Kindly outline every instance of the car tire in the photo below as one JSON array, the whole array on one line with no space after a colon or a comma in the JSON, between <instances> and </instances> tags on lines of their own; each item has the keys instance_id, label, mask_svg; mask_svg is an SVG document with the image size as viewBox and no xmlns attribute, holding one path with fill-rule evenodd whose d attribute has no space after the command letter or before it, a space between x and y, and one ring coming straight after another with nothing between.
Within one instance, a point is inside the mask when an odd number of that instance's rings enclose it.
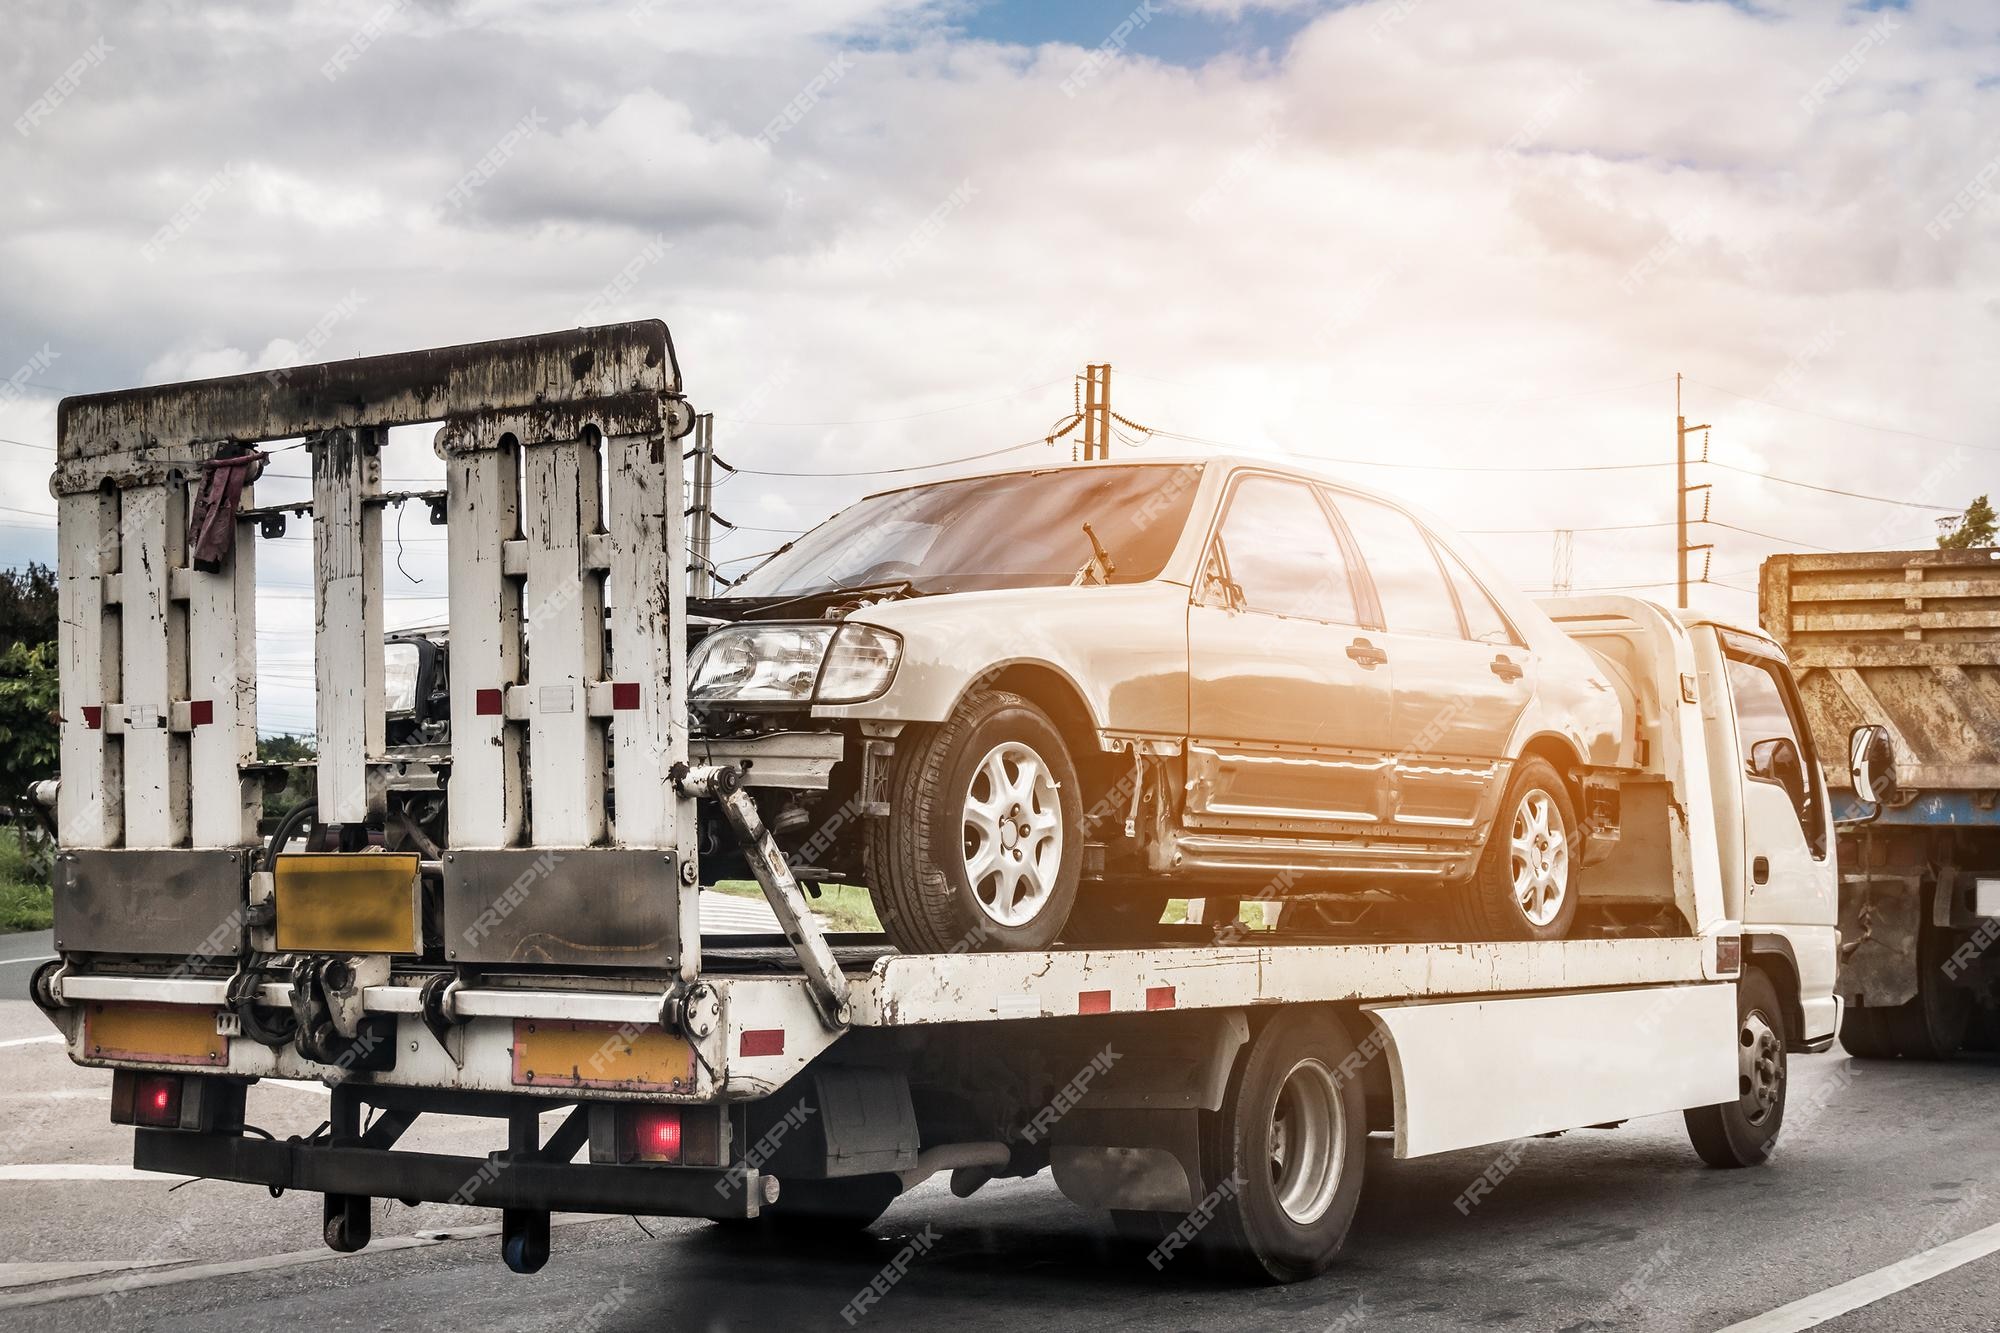
<instances>
[{"instance_id":1,"label":"car tire","mask_svg":"<svg viewBox=\"0 0 2000 1333\"><path fill-rule=\"evenodd\" d=\"M1736 1019L1737 1099L1717 1106L1696 1106L1680 1113L1697 1156L1713 1167L1760 1166L1770 1154L1785 1123L1785 1090L1789 1081L1785 1053L1785 1010L1769 974L1753 966L1736 980Z\"/></svg>"},{"instance_id":2,"label":"car tire","mask_svg":"<svg viewBox=\"0 0 2000 1333\"><path fill-rule=\"evenodd\" d=\"M1045 712L1020 695L998 690L971 694L941 725L905 730L890 779L890 813L873 823L868 839L870 894L890 942L905 953L1037 950L1054 945L1068 920L1076 895L1082 860L1082 806L1076 771L1063 738Z\"/></svg>"},{"instance_id":3,"label":"car tire","mask_svg":"<svg viewBox=\"0 0 2000 1333\"><path fill-rule=\"evenodd\" d=\"M1565 782L1547 760L1531 757L1516 762L1473 876L1454 892L1457 928L1466 940L1558 940L1566 937L1576 915L1580 828Z\"/></svg>"}]
</instances>

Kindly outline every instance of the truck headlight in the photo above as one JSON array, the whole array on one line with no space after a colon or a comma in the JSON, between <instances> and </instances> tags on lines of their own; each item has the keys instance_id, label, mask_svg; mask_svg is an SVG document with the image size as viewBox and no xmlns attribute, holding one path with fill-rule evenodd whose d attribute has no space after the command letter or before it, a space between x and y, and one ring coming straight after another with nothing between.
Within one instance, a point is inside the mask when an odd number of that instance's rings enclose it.
<instances>
[{"instance_id":1,"label":"truck headlight","mask_svg":"<svg viewBox=\"0 0 2000 1333\"><path fill-rule=\"evenodd\" d=\"M689 701L696 706L741 703L802 704L811 702L852 703L875 697L888 688L900 657L901 640L890 632L863 625L751 624L734 625L711 633L697 645L690 662Z\"/></svg>"}]
</instances>

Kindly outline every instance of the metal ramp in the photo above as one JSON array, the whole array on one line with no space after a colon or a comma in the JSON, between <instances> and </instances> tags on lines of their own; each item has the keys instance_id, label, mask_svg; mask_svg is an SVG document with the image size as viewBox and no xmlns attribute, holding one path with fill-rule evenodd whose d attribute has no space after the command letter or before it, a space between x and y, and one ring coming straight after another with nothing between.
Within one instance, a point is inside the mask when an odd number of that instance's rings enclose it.
<instances>
[{"instance_id":1,"label":"metal ramp","mask_svg":"<svg viewBox=\"0 0 2000 1333\"><path fill-rule=\"evenodd\" d=\"M249 910L261 791L256 775L255 546L258 526L239 509L233 546L198 563L190 557L189 517L209 473L260 444L303 437L312 468L319 819L358 849L381 824L392 756L385 752L381 514L389 504L441 498L449 543L452 736L442 914L445 957L469 965L646 966L693 975L698 964L693 801L673 785L686 756L680 439L693 425L665 324L648 321L64 400L59 413L57 470L62 634L59 946L66 951L237 956ZM441 421L435 445L448 470L443 496L383 495L380 452L389 427Z\"/></svg>"}]
</instances>

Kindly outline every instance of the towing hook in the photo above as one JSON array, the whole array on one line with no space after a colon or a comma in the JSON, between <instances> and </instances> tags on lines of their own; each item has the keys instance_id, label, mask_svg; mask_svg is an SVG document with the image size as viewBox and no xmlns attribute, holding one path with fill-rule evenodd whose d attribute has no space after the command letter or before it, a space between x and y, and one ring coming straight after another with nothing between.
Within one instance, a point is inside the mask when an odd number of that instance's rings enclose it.
<instances>
[{"instance_id":1,"label":"towing hook","mask_svg":"<svg viewBox=\"0 0 2000 1333\"><path fill-rule=\"evenodd\" d=\"M690 767L683 764L675 764L669 774L678 793L684 797L721 797L737 791L741 785L742 771L732 765L705 765Z\"/></svg>"}]
</instances>

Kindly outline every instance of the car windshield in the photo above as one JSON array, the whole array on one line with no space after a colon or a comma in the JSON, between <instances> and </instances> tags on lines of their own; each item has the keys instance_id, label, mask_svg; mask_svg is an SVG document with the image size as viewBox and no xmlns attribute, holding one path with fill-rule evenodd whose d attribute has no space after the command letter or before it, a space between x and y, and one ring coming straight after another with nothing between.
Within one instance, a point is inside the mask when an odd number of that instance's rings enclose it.
<instances>
[{"instance_id":1,"label":"car windshield","mask_svg":"<svg viewBox=\"0 0 2000 1333\"><path fill-rule=\"evenodd\" d=\"M728 590L726 597L792 596L903 581L922 593L1065 585L1074 581L1128 583L1155 578L1166 563L1186 522L1201 469L1193 464L1064 469L946 481L875 496L857 503L801 537ZM1108 576L1097 561L1087 522L1110 563Z\"/></svg>"}]
</instances>

